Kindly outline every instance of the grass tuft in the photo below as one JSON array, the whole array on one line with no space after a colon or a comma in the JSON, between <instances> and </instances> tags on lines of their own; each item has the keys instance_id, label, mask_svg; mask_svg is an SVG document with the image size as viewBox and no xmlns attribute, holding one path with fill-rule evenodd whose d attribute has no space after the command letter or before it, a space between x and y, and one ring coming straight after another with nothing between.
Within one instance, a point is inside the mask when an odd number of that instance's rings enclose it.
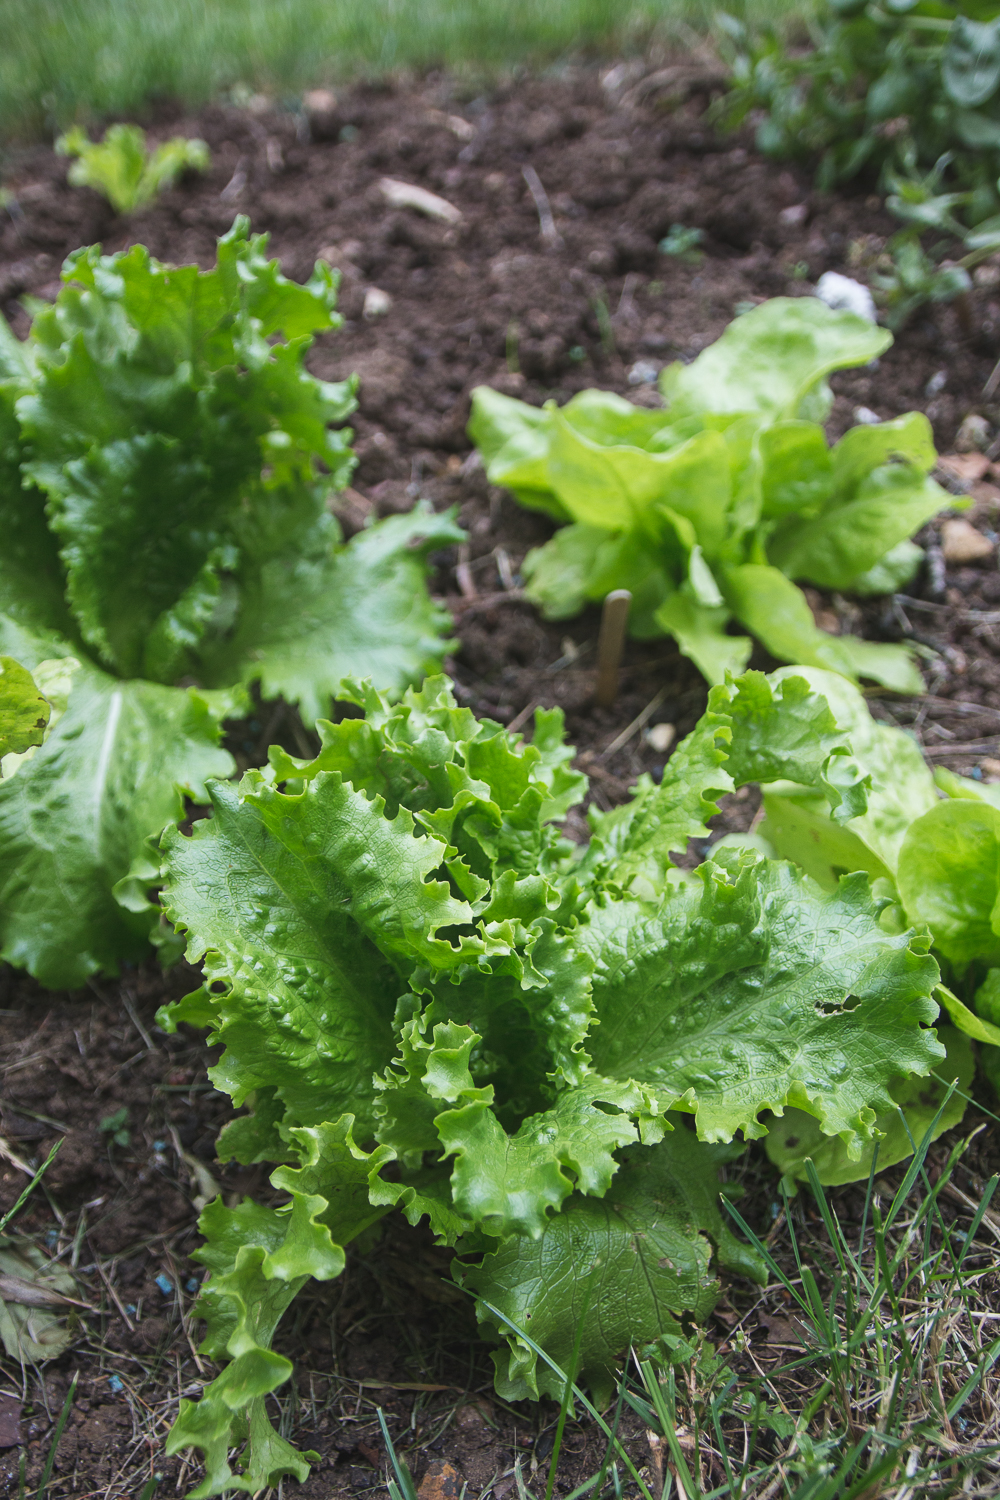
<instances>
[{"instance_id":1,"label":"grass tuft","mask_svg":"<svg viewBox=\"0 0 1000 1500\"><path fill-rule=\"evenodd\" d=\"M640 50L652 40L684 41L711 31L716 9L709 0L489 0L329 0L179 0L168 6L153 0L0 0L0 138L24 140L112 116L140 117L151 101L167 97L195 107L229 90L264 91L289 101L308 87L352 77L440 67L494 75L521 65L542 66L579 54L611 56ZM736 0L728 8L757 22L807 14L811 0Z\"/></svg>"}]
</instances>

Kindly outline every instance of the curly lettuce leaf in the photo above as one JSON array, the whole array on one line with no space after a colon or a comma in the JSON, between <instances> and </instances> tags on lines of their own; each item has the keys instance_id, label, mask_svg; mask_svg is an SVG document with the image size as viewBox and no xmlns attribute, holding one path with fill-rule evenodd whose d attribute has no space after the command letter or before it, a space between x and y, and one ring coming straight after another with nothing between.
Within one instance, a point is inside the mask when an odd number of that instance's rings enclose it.
<instances>
[{"instance_id":1,"label":"curly lettuce leaf","mask_svg":"<svg viewBox=\"0 0 1000 1500\"><path fill-rule=\"evenodd\" d=\"M264 697L283 697L298 704L304 717L313 721L327 712L344 676L368 677L393 693L437 669L452 643L443 633L450 624L449 613L430 599L426 586L429 552L461 541L464 536L450 514L438 516L420 506L408 515L393 517L357 534L345 548L334 549L329 540L312 555L299 548L285 550L243 573L240 612L232 633L202 649L205 680L213 684L259 681Z\"/></svg>"},{"instance_id":2,"label":"curly lettuce leaf","mask_svg":"<svg viewBox=\"0 0 1000 1500\"><path fill-rule=\"evenodd\" d=\"M795 771L789 773L787 782L764 788L765 819L760 831L780 856L794 860L819 882L833 889L840 874L862 868L874 877L894 877L901 845L912 822L938 803L934 776L927 767L917 743L909 734L873 719L860 692L840 675L812 667L783 668L773 676L779 680L793 676L804 678L829 704L839 726L848 737L855 758L870 780L866 810L838 825L832 822L826 799L799 784Z\"/></svg>"},{"instance_id":3,"label":"curly lettuce leaf","mask_svg":"<svg viewBox=\"0 0 1000 1500\"><path fill-rule=\"evenodd\" d=\"M660 373L660 388L669 409L669 421L694 415L758 413L763 418L798 417L822 421L832 399L824 377L838 369L864 365L885 352L893 340L890 333L847 311L834 312L816 298L773 298L733 321L715 342L688 365L672 364Z\"/></svg>"},{"instance_id":4,"label":"curly lettuce leaf","mask_svg":"<svg viewBox=\"0 0 1000 1500\"><path fill-rule=\"evenodd\" d=\"M342 1273L345 1261L342 1243L333 1240L328 1222L335 1223L343 1243L380 1215L367 1204L359 1215L356 1204L367 1185L370 1163L352 1142L350 1118L340 1125L298 1134L306 1163L298 1170L284 1169L274 1174L275 1184L289 1191L290 1203L275 1210L246 1201L230 1210L216 1197L198 1221L207 1242L194 1256L211 1269L196 1306L209 1325L200 1349L211 1359L232 1361L205 1387L198 1403L183 1399L166 1444L168 1456L193 1447L202 1453L207 1473L192 1495L196 1500L228 1490L256 1493L290 1474L303 1482L316 1455L300 1453L273 1429L264 1400L293 1374L292 1362L269 1347L279 1320L309 1278L328 1281ZM229 1449L243 1445L240 1475L229 1464ZM309 1193L306 1183L320 1189Z\"/></svg>"},{"instance_id":5,"label":"curly lettuce leaf","mask_svg":"<svg viewBox=\"0 0 1000 1500\"><path fill-rule=\"evenodd\" d=\"M121 682L84 663L75 670L66 708L39 748L0 784L0 946L3 958L26 969L50 988L77 988L97 971L116 973L121 960L140 958L150 938L151 913L126 911L111 892L145 850L145 840L182 816L185 796L205 801L205 778L233 773L232 757L219 747L220 722L230 705L192 689L169 688L141 681ZM50 643L37 646L39 657Z\"/></svg>"},{"instance_id":6,"label":"curly lettuce leaf","mask_svg":"<svg viewBox=\"0 0 1000 1500\"><path fill-rule=\"evenodd\" d=\"M381 1082L379 1139L412 1166L419 1166L425 1151L439 1151L455 1158L450 1182L451 1200L464 1221L501 1240L513 1234L537 1238L574 1188L599 1197L606 1191L618 1166L613 1152L640 1137L628 1114L641 1112L644 1102L639 1091L590 1077L585 1086L562 1090L551 1107L527 1118L511 1135L505 1130L494 1109L494 1085L478 1086L470 1073L471 1055L483 1040L470 1027L449 1022L436 1024L430 1037L425 1036L426 1024L421 1018L404 1029L399 1062Z\"/></svg>"},{"instance_id":7,"label":"curly lettuce leaf","mask_svg":"<svg viewBox=\"0 0 1000 1500\"><path fill-rule=\"evenodd\" d=\"M246 221L240 220L221 242L214 270L160 265L142 246L105 258L94 248L78 251L64 267L64 287L53 307L37 315L31 336L34 369L29 389L17 400L17 418L32 453L23 473L47 495L49 523L58 537L70 603L85 641L111 670L127 675L157 671L168 682L189 667L183 653L143 659L147 640L165 632L165 621L214 556L216 572L232 572L253 528L246 511L281 512L288 542L324 522L323 489L315 485L320 463L341 484L349 471L347 435L331 428L353 405L350 388L325 385L304 372L301 361L312 332L335 326L333 282L319 273L305 288L287 281L265 256L266 239L248 237ZM197 621L187 612L195 646L211 620L210 608ZM277 333L294 342L273 345Z\"/></svg>"},{"instance_id":8,"label":"curly lettuce leaf","mask_svg":"<svg viewBox=\"0 0 1000 1500\"><path fill-rule=\"evenodd\" d=\"M311 762L274 752L270 772L213 789L216 811L187 837L168 832L166 909L188 932L190 958L206 957L205 986L163 1020L209 1024L226 1049L212 1078L254 1113L228 1127L220 1148L247 1162L282 1159L271 1183L308 1204L310 1220L339 1244L394 1206L460 1252L488 1325L509 1317L554 1358L571 1350L580 1308L568 1301L599 1257L605 1284L584 1328L584 1377L598 1391L631 1339L653 1340L715 1300L715 1262L754 1270L753 1258L722 1230L712 1172L721 1143L763 1134L762 1114L802 1108L857 1159L900 1077L926 1075L943 1053L932 1032L938 972L922 938L890 931L862 873L825 892L789 865L719 848L696 877L670 875L670 851L684 848L737 780L799 777L845 825L865 815L869 777L826 699L799 674L772 681L754 672L713 690L708 714L669 761L662 785L642 784L629 807L595 817L591 849L581 855L550 826L580 794L557 714L538 716L533 746L457 707L444 678L392 701L363 682L343 686L366 717L321 724L322 750ZM498 1360L498 1386L512 1396L556 1390L517 1331ZM241 1442L239 1420L225 1429L209 1396L202 1445ZM264 1426L248 1471L265 1478L295 1455L275 1458ZM234 1319L223 1296L212 1351L226 1355ZM263 1382L265 1338L255 1338L253 1372ZM349 1142L341 1112L349 1115L366 1152Z\"/></svg>"},{"instance_id":9,"label":"curly lettuce leaf","mask_svg":"<svg viewBox=\"0 0 1000 1500\"><path fill-rule=\"evenodd\" d=\"M379 798L371 802L334 773L321 773L297 796L282 794L252 771L238 788L217 783L210 788L214 817L197 824L190 839L170 830L164 840L169 870L162 900L170 919L186 933L190 960L205 959L206 981L226 989L214 999L216 1031L227 1050L213 1077L239 1103L257 1088L275 1086L295 1122L311 1125L349 1111L370 1129L374 1106L373 1073L386 1067L395 1051L392 1023L396 1000L406 987L405 974L417 962L450 968L485 951L483 939L464 935L452 942L438 930L469 927L473 912L436 876L447 846L430 836L416 837L412 815L402 807L390 821Z\"/></svg>"},{"instance_id":10,"label":"curly lettuce leaf","mask_svg":"<svg viewBox=\"0 0 1000 1500\"><path fill-rule=\"evenodd\" d=\"M807 1159L812 1161L823 1185L836 1185L868 1179L874 1161L879 1172L910 1156L937 1118L932 1140L960 1123L967 1102L963 1096L971 1086L976 1066L969 1040L953 1026L940 1026L936 1032L948 1055L937 1064L934 1078L905 1078L894 1081L888 1088L894 1107L878 1116L873 1127L873 1139L866 1143L858 1160L851 1160L840 1138L825 1136L817 1120L800 1110L787 1109L782 1118L770 1122L765 1147L770 1161L781 1170L790 1188L808 1179ZM948 1090L947 1085L954 1080L958 1087L942 1110Z\"/></svg>"},{"instance_id":11,"label":"curly lettuce leaf","mask_svg":"<svg viewBox=\"0 0 1000 1500\"><path fill-rule=\"evenodd\" d=\"M679 1331L683 1315L706 1316L719 1296L718 1266L767 1279L755 1257L727 1229L718 1202L718 1169L732 1153L700 1143L681 1125L652 1148L633 1147L623 1152L611 1194L601 1200L575 1194L536 1240L514 1236L478 1262L456 1262L455 1278L477 1298L477 1316L489 1335L506 1340L494 1356L497 1391L507 1400L563 1396L564 1380L535 1353L523 1332L566 1374L570 1374L577 1330L583 1322L577 1378L590 1387L598 1406L604 1406L615 1388L617 1363L632 1347L655 1341L660 1334Z\"/></svg>"},{"instance_id":12,"label":"curly lettuce leaf","mask_svg":"<svg viewBox=\"0 0 1000 1500\"><path fill-rule=\"evenodd\" d=\"M665 1100L694 1114L700 1138L725 1141L741 1130L747 1140L765 1134L759 1113L793 1105L813 1115L856 1156L870 1135L877 1112L892 1107L886 1088L892 1077L927 1073L943 1054L928 1027L938 1013L932 994L938 972L919 936L886 934L864 874L845 876L835 892L824 892L791 866L728 850L701 867L698 886L668 887L659 905L624 901L596 910L580 932L580 944L593 954L596 1025L588 1042L595 1069L602 1074L654 1086Z\"/></svg>"},{"instance_id":13,"label":"curly lettuce leaf","mask_svg":"<svg viewBox=\"0 0 1000 1500\"><path fill-rule=\"evenodd\" d=\"M449 876L476 906L476 915L489 923L511 914L527 919L547 911L549 903L538 877L558 868L566 847L554 824L584 796L586 777L570 769L572 753L564 743L562 711L536 711L534 743L527 745L508 736L501 726L457 707L446 678L428 678L419 690L409 689L398 704L390 704L388 696L352 679L342 682L341 695L366 709L366 719L319 724L323 747L319 756L309 763L272 750L272 765L278 780L299 777L310 780L322 771L337 771L368 796L381 795L391 818L401 805L412 811L419 828L446 842L453 852L448 861ZM520 885L517 912L500 910L483 881L506 872L534 881L531 914L523 908L528 886Z\"/></svg>"},{"instance_id":14,"label":"curly lettuce leaf","mask_svg":"<svg viewBox=\"0 0 1000 1500\"><path fill-rule=\"evenodd\" d=\"M605 814L591 809L589 815L595 838L580 868L588 869L600 862L604 878L647 895L659 894L672 852L685 851L689 839L708 837L707 821L718 812L718 798L738 785L791 778L817 788L838 822L863 813L867 795L867 773L850 754L850 741L819 692L791 670L782 678L752 672L711 690L707 712L669 759L658 786L647 776L639 777L632 800Z\"/></svg>"}]
</instances>

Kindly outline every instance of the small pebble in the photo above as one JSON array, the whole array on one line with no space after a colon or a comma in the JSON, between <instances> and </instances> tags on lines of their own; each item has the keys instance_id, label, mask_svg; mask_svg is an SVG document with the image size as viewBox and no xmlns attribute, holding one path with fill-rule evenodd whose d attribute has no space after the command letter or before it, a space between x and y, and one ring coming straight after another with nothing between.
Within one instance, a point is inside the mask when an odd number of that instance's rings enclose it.
<instances>
[{"instance_id":1,"label":"small pebble","mask_svg":"<svg viewBox=\"0 0 1000 1500\"><path fill-rule=\"evenodd\" d=\"M393 299L389 293L376 287L369 287L365 293L363 309L363 316L369 320L385 316L391 308Z\"/></svg>"},{"instance_id":2,"label":"small pebble","mask_svg":"<svg viewBox=\"0 0 1000 1500\"><path fill-rule=\"evenodd\" d=\"M945 387L948 380L948 374L947 370L939 370L929 378L925 387L925 393L928 397L932 397L940 393Z\"/></svg>"},{"instance_id":3,"label":"small pebble","mask_svg":"<svg viewBox=\"0 0 1000 1500\"><path fill-rule=\"evenodd\" d=\"M965 519L946 519L941 526L941 541L943 558L949 563L962 564L979 561L990 556L994 550L993 544Z\"/></svg>"},{"instance_id":4,"label":"small pebble","mask_svg":"<svg viewBox=\"0 0 1000 1500\"><path fill-rule=\"evenodd\" d=\"M975 413L969 413L962 422L957 433L954 446L957 453L968 453L988 447L990 440L990 431L989 424L983 416Z\"/></svg>"},{"instance_id":5,"label":"small pebble","mask_svg":"<svg viewBox=\"0 0 1000 1500\"><path fill-rule=\"evenodd\" d=\"M870 290L857 280L829 270L820 277L814 294L831 309L848 311L874 324L877 318L876 308Z\"/></svg>"},{"instance_id":6,"label":"small pebble","mask_svg":"<svg viewBox=\"0 0 1000 1500\"><path fill-rule=\"evenodd\" d=\"M659 368L653 361L639 359L632 365L627 374L628 383L632 386L647 385L655 383Z\"/></svg>"},{"instance_id":7,"label":"small pebble","mask_svg":"<svg viewBox=\"0 0 1000 1500\"><path fill-rule=\"evenodd\" d=\"M123 1390L123 1383L119 1376L115 1375L112 1375L109 1380L109 1387L111 1391L117 1394Z\"/></svg>"},{"instance_id":8,"label":"small pebble","mask_svg":"<svg viewBox=\"0 0 1000 1500\"><path fill-rule=\"evenodd\" d=\"M194 1294L200 1289L200 1284L197 1278L192 1275L185 1284L185 1290L190 1294Z\"/></svg>"},{"instance_id":9,"label":"small pebble","mask_svg":"<svg viewBox=\"0 0 1000 1500\"><path fill-rule=\"evenodd\" d=\"M854 409L853 418L856 425L878 425L881 420L877 413L865 406L860 406Z\"/></svg>"},{"instance_id":10,"label":"small pebble","mask_svg":"<svg viewBox=\"0 0 1000 1500\"><path fill-rule=\"evenodd\" d=\"M676 732L674 725L670 723L658 723L648 729L645 736L647 744L657 753L662 754L669 750L674 740Z\"/></svg>"},{"instance_id":11,"label":"small pebble","mask_svg":"<svg viewBox=\"0 0 1000 1500\"><path fill-rule=\"evenodd\" d=\"M164 1296L170 1295L174 1290L173 1284L165 1274L161 1273L155 1279L155 1284Z\"/></svg>"}]
</instances>

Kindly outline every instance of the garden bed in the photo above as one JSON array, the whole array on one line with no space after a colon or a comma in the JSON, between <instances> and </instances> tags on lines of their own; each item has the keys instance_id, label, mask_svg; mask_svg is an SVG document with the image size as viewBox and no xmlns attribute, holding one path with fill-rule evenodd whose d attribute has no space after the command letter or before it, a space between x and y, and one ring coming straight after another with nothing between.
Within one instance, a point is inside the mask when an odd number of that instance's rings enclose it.
<instances>
[{"instance_id":1,"label":"garden bed","mask_svg":"<svg viewBox=\"0 0 1000 1500\"><path fill-rule=\"evenodd\" d=\"M647 80L626 69L518 82L488 98L466 99L445 80L354 88L312 123L272 107L216 107L186 119L163 109L156 123L209 142L213 168L126 223L93 194L66 186L66 161L39 147L9 160L4 182L14 196L0 232L0 304L20 335L28 328L19 296L52 297L63 256L98 239L109 252L139 239L161 260L214 262L216 239L238 211L266 230L287 274L304 279L320 254L342 269L343 330L320 340L310 366L325 379L360 374L356 476L339 509L347 531L427 497L439 508L454 504L469 534L468 552L441 556L434 586L455 614L454 676L461 701L480 714L520 725L534 704L560 705L599 804L614 806L640 771L658 772L665 757L638 730L613 754L606 748L660 694L653 718L686 734L705 707L705 683L669 640L629 645L614 708L592 706L597 613L547 624L521 596L517 577L525 552L551 534L551 524L489 486L464 434L471 388L486 383L535 403L597 385L653 405L658 367L696 355L745 303L807 292L826 269L851 273L857 250L891 235L895 224L873 197L818 194L804 173L762 161L743 138L717 139L703 115L717 81L709 70L679 66ZM21 1156L41 1157L61 1135L65 1144L19 1225L76 1265L83 1301L79 1341L46 1375L47 1413L32 1379L22 1420L29 1491L40 1475L56 1414L75 1368L82 1382L55 1468L59 1495L138 1494L149 1475L163 1473L162 1494L186 1490L181 1460L164 1460L161 1446L179 1396L200 1379L191 1309L196 1206L217 1181L225 1193L262 1189L263 1170L216 1166L213 1143L227 1105L204 1076L210 1053L192 1034L167 1039L152 1026L156 1005L193 987L193 974L145 967L73 999L52 998L11 972L3 977L2 1135ZM302 1297L280 1343L300 1349L295 1391L281 1393L295 1441L323 1456L301 1493L318 1498L382 1486L375 1406L383 1406L431 1500L477 1495L492 1481L498 1500L516 1493L511 1461L523 1453L527 1480L551 1450L553 1408L506 1410L491 1394L491 1369L467 1301L436 1278L445 1257L425 1236L420 1253L396 1248L391 1230L376 1248L351 1256L347 1278ZM928 699L879 698L877 712L917 731L934 762L991 777L1000 760L1000 575L995 554L970 565L930 566L908 600L865 602L813 596L822 624L882 639L912 638L927 649ZM845 431L861 406L886 419L915 408L927 411L944 454L970 411L1000 429L1000 409L982 396L1000 349L1000 277L979 276L969 333L948 306L916 318L875 368L835 376L831 431ZM789 1325L779 1296L739 1286L720 1304L710 1335L721 1347L743 1315L751 1349L738 1362L786 1363ZM462 215L452 224L389 205L381 178L413 182L447 199ZM573 1428L558 1475L563 1494L599 1468L602 1446L595 1432ZM964 462L977 526L993 540L1000 495L986 461ZM762 1232L771 1227L775 1176L762 1160L751 1166L743 1212ZM257 760L270 732L296 746L296 726L248 720L231 742L244 764ZM656 244L675 222L703 230L704 259L692 265L660 253ZM971 1195L997 1164L997 1145L982 1136L955 1179ZM0 1493L18 1493L17 1447L0 1449ZM532 168L551 206L553 233L545 234L524 168ZM26 1181L13 1164L0 1163L0 1211ZM730 798L721 827L748 827L755 801ZM835 1195L842 1224L858 1222L862 1195L849 1188ZM636 1464L656 1466L636 1419L626 1418ZM373 312L372 287L389 296L385 312ZM940 558L935 524L920 539Z\"/></svg>"}]
</instances>

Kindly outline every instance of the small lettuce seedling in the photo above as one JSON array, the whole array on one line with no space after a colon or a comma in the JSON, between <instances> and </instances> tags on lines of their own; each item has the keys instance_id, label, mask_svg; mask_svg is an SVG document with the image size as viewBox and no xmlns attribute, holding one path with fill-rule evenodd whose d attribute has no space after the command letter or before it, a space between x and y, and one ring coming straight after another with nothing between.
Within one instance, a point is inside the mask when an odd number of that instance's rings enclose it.
<instances>
[{"instance_id":1,"label":"small lettuce seedling","mask_svg":"<svg viewBox=\"0 0 1000 1500\"><path fill-rule=\"evenodd\" d=\"M821 425L833 401L825 376L836 370L868 363L886 350L892 335L850 312L831 310L816 298L774 299L747 311L689 365L672 364L659 375L665 409L640 408L609 392L584 390L560 410L552 400L539 410L483 386L474 391L469 433L483 454L490 482L508 488L521 503L565 524L547 544L529 553L523 568L528 594L548 618L566 618L618 588L633 596L630 631L641 638L669 634L711 683L745 667L754 635L776 659L830 668L852 679L866 677L901 691L921 692L923 680L907 648L821 631L797 581L859 595L892 591L911 579L923 555L909 537L942 507L956 504L928 475L936 459L929 420L918 411L875 426L855 427L831 448ZM730 622L743 626L749 635L730 634Z\"/></svg>"},{"instance_id":2,"label":"small lettuce seedling","mask_svg":"<svg viewBox=\"0 0 1000 1500\"><path fill-rule=\"evenodd\" d=\"M659 241L658 248L660 252L689 264L698 264L704 258L702 253L698 248L703 237L703 231L699 228L690 228L680 224L673 224L664 238Z\"/></svg>"},{"instance_id":3,"label":"small lettuce seedling","mask_svg":"<svg viewBox=\"0 0 1000 1500\"><path fill-rule=\"evenodd\" d=\"M109 126L101 143L92 142L81 127L75 126L56 140L55 151L76 158L68 170L71 185L89 187L102 194L118 214L129 214L145 206L186 172L206 172L210 164L210 150L203 140L176 137L152 149L147 146L145 132L137 126L120 124Z\"/></svg>"}]
</instances>

